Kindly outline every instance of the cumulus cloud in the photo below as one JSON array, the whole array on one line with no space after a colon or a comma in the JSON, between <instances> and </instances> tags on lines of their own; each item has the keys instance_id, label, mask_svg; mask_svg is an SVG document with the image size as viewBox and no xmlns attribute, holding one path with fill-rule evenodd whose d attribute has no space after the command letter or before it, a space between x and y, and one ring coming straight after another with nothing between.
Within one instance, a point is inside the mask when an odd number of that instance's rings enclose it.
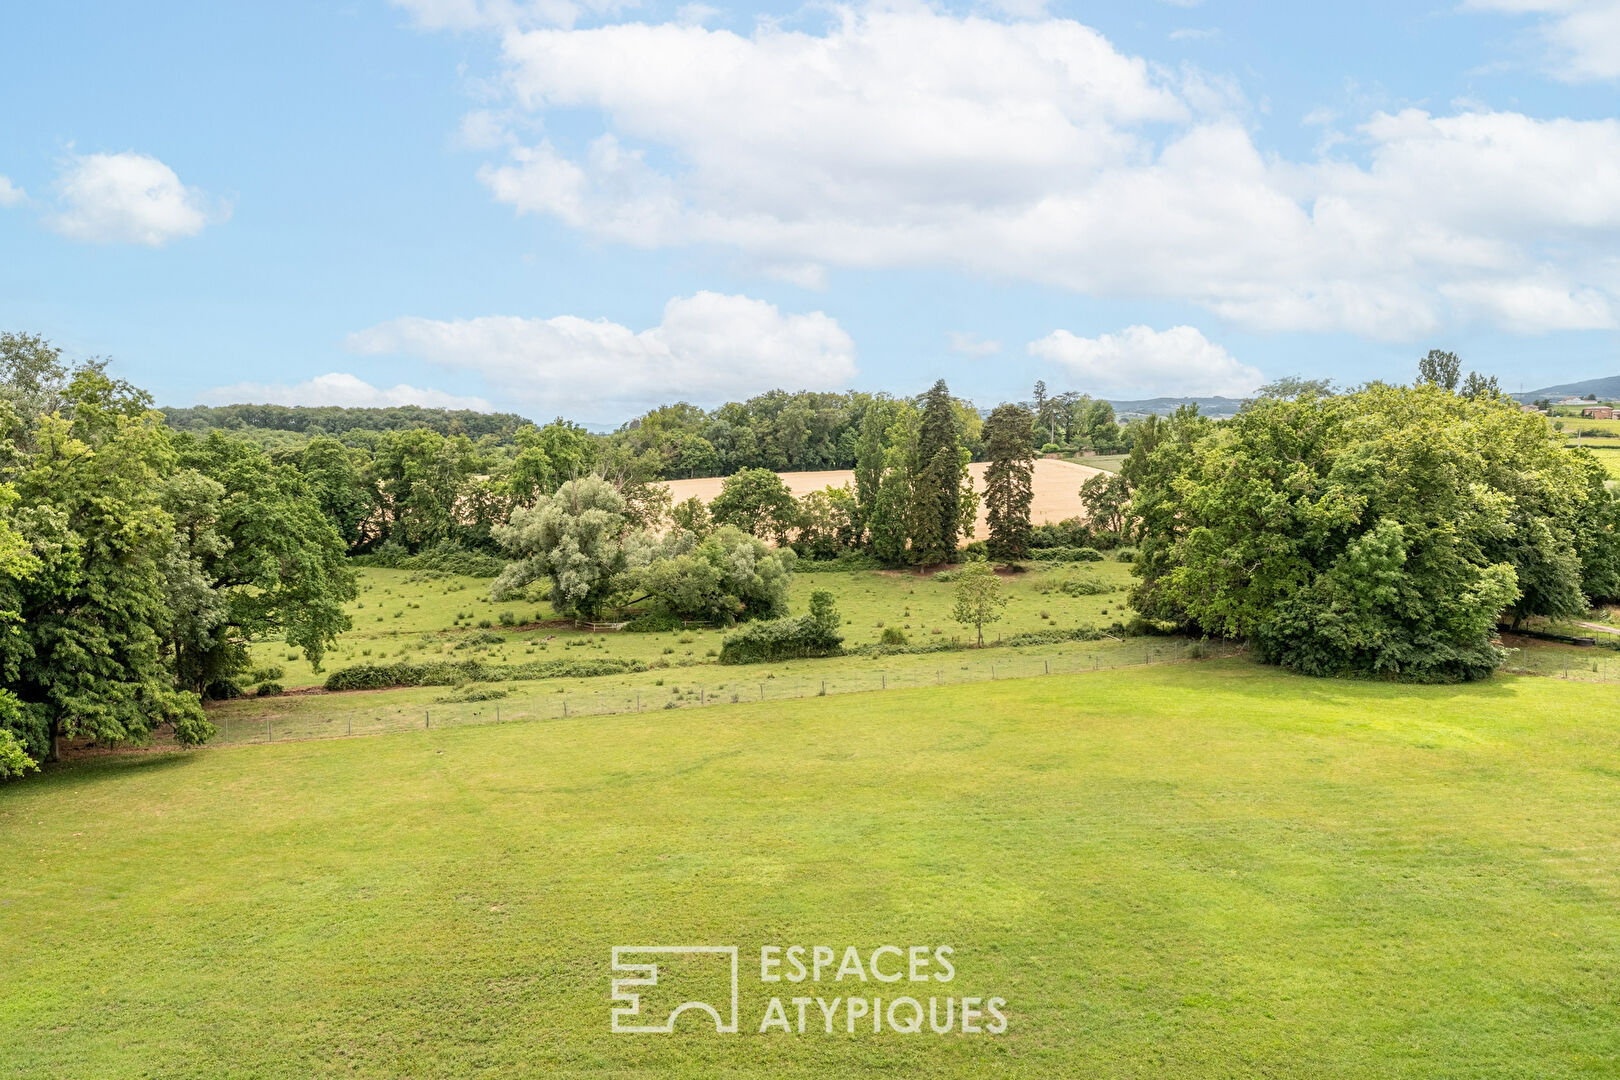
<instances>
[{"instance_id":1,"label":"cumulus cloud","mask_svg":"<svg viewBox=\"0 0 1620 1080\"><path fill-rule=\"evenodd\" d=\"M828 268L945 267L1101 295L1188 301L1252 329L1339 331L1403 341L1472 319L1528 331L1615 325L1620 269L1610 253L1620 235L1620 120L1546 120L1476 108L1442 116L1416 110L1371 116L1333 148L1346 156L1292 162L1257 148L1233 87L1191 69L1174 72L1121 52L1099 33L1067 18L1012 22L921 7L838 7L821 32L788 31L767 20L747 35L691 24L620 24L587 29L510 29L501 37L507 107L532 123L559 109L600 115L602 129L582 147L518 140L479 170L493 197L522 213L548 216L603 239L644 247L725 246L789 279L819 285ZM1522 304L1531 289L1549 301L1542 317Z\"/></svg>"},{"instance_id":2,"label":"cumulus cloud","mask_svg":"<svg viewBox=\"0 0 1620 1080\"><path fill-rule=\"evenodd\" d=\"M303 406L382 407L413 405L436 408L494 411L493 406L481 397L455 395L433 389L423 389L404 384L379 388L349 373L328 373L297 384L271 383L240 383L208 390L197 397L200 404L275 404Z\"/></svg>"},{"instance_id":3,"label":"cumulus cloud","mask_svg":"<svg viewBox=\"0 0 1620 1080\"><path fill-rule=\"evenodd\" d=\"M26 200L26 193L6 176L0 174L0 208L7 208L19 205Z\"/></svg>"},{"instance_id":4,"label":"cumulus cloud","mask_svg":"<svg viewBox=\"0 0 1620 1080\"><path fill-rule=\"evenodd\" d=\"M132 243L158 247L176 238L194 236L210 224L228 219L230 208L185 185L171 168L153 157L130 151L115 154L101 153L71 157L55 183L58 210L47 219L52 228L71 239L97 243Z\"/></svg>"},{"instance_id":5,"label":"cumulus cloud","mask_svg":"<svg viewBox=\"0 0 1620 1080\"><path fill-rule=\"evenodd\" d=\"M1538 33L1548 51L1548 71L1559 80L1574 82L1620 79L1620 0L1469 0L1467 7L1477 10L1539 15Z\"/></svg>"},{"instance_id":6,"label":"cumulus cloud","mask_svg":"<svg viewBox=\"0 0 1620 1080\"><path fill-rule=\"evenodd\" d=\"M1118 398L1144 398L1164 395L1240 397L1254 392L1264 381L1258 369L1239 362L1222 347L1207 340L1197 328L1184 325L1161 331L1137 324L1116 333L1086 339L1060 329L1028 345L1029 354L1066 367L1081 389Z\"/></svg>"},{"instance_id":7,"label":"cumulus cloud","mask_svg":"<svg viewBox=\"0 0 1620 1080\"><path fill-rule=\"evenodd\" d=\"M835 320L821 312L783 315L773 304L747 297L702 292L668 301L659 325L638 332L615 322L567 316L544 318L493 316L444 321L411 317L396 319L349 336L349 349L367 355L411 355L455 372L476 372L514 404L533 415L568 413L606 419L677 398L707 403L747 396L777 387L825 390L845 387L856 374L854 342Z\"/></svg>"}]
</instances>

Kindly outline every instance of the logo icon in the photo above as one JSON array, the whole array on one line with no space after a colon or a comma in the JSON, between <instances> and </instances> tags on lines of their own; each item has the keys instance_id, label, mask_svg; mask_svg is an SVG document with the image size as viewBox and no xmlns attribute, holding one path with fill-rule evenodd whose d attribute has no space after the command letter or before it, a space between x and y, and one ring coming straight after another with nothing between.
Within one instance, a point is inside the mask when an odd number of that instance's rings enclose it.
<instances>
[{"instance_id":1,"label":"logo icon","mask_svg":"<svg viewBox=\"0 0 1620 1080\"><path fill-rule=\"evenodd\" d=\"M611 979L612 1001L624 1003L612 1008L612 1032L630 1034L673 1034L677 1018L690 1009L710 1015L719 1034L738 1032L738 950L736 946L615 946L612 950L612 971L632 974ZM660 975L666 976L663 985L670 999L685 998L664 1013L657 999L664 994L644 992L660 986ZM729 1006L724 1012L711 1003L721 998L727 988L721 968L722 960L729 965ZM647 1014L642 1012L642 997L652 998ZM694 996L693 991L702 991L703 997Z\"/></svg>"}]
</instances>

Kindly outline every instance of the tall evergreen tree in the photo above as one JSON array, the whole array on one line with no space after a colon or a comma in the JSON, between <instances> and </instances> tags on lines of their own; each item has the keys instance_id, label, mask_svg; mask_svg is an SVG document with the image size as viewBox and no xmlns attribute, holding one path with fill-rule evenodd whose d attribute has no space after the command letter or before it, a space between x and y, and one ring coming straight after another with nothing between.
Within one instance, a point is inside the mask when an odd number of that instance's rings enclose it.
<instances>
[{"instance_id":1,"label":"tall evergreen tree","mask_svg":"<svg viewBox=\"0 0 1620 1080\"><path fill-rule=\"evenodd\" d=\"M916 472L912 486L912 554L915 561L925 566L946 562L955 556L960 528L960 494L963 469L960 435L951 397L944 380L938 380L923 398L915 458Z\"/></svg>"},{"instance_id":2,"label":"tall evergreen tree","mask_svg":"<svg viewBox=\"0 0 1620 1080\"><path fill-rule=\"evenodd\" d=\"M992 558L1007 560L1028 556L1031 527L1034 459L1031 445L1034 417L1030 411L1016 404L1003 404L995 409L985 423L983 432L990 463L986 474L984 497L986 502L989 533L988 546Z\"/></svg>"}]
</instances>

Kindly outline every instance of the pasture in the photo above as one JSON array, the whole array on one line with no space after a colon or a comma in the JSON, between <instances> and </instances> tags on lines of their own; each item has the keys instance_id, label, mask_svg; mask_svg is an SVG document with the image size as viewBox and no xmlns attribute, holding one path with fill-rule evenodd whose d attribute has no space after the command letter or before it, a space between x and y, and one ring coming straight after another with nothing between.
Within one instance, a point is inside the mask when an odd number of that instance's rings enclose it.
<instances>
[{"instance_id":1,"label":"pasture","mask_svg":"<svg viewBox=\"0 0 1620 1080\"><path fill-rule=\"evenodd\" d=\"M326 670L369 661L479 658L504 663L576 655L606 656L681 664L713 663L726 630L695 627L675 632L591 634L554 621L549 605L541 601L493 603L489 598L490 580L417 571L370 568L359 570L359 599L345 606L354 624L323 664ZM848 649L878 642L885 628L898 628L915 642L968 634L951 616L955 586L926 574L880 570L795 574L791 602L794 614L806 611L810 592L823 588L835 593ZM1111 559L1103 562L1051 565L1031 562L1029 572L1002 578L1009 601L1002 620L989 628L989 638L1055 628L1104 627L1130 619L1126 593L1131 580L1128 566ZM287 688L318 686L326 677L277 640L252 645L254 665L280 667ZM1085 582L1110 591L1070 597L1062 585Z\"/></svg>"},{"instance_id":2,"label":"pasture","mask_svg":"<svg viewBox=\"0 0 1620 1080\"><path fill-rule=\"evenodd\" d=\"M877 694L427 731L386 737L103 756L0 789L0 837L12 856L0 886L0 1060L14 1077L1152 1077L1583 1077L1620 1069L1620 721L1610 688L1512 676L1455 688L1316 681L1233 660ZM938 993L1006 998L1004 1035L822 1031L814 1004L807 1034L757 1030L769 995L885 996L903 991L849 980L778 989L758 981L761 944L952 945L956 980ZM688 1014L671 1036L610 1034L610 950L616 945L698 942L741 946L740 1032L721 1036Z\"/></svg>"}]
</instances>

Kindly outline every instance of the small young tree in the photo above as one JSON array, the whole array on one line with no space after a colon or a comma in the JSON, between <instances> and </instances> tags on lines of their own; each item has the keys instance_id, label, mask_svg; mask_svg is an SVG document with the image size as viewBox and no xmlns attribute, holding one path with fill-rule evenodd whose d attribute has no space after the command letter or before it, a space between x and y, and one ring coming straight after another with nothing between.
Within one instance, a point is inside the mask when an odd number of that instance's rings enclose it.
<instances>
[{"instance_id":1,"label":"small young tree","mask_svg":"<svg viewBox=\"0 0 1620 1080\"><path fill-rule=\"evenodd\" d=\"M971 626L976 630L978 646L983 647L983 629L986 624L1001 620L1001 610L1009 601L1002 594L1002 585L987 561L974 561L965 565L960 572L956 588L953 618L965 626Z\"/></svg>"},{"instance_id":2,"label":"small young tree","mask_svg":"<svg viewBox=\"0 0 1620 1080\"><path fill-rule=\"evenodd\" d=\"M1016 404L1003 404L995 409L984 424L983 433L990 461L985 480L985 495L989 532L988 545L991 557L1008 560L1028 556L1031 528L1032 481L1034 462L1031 446L1034 417L1029 411Z\"/></svg>"}]
</instances>

